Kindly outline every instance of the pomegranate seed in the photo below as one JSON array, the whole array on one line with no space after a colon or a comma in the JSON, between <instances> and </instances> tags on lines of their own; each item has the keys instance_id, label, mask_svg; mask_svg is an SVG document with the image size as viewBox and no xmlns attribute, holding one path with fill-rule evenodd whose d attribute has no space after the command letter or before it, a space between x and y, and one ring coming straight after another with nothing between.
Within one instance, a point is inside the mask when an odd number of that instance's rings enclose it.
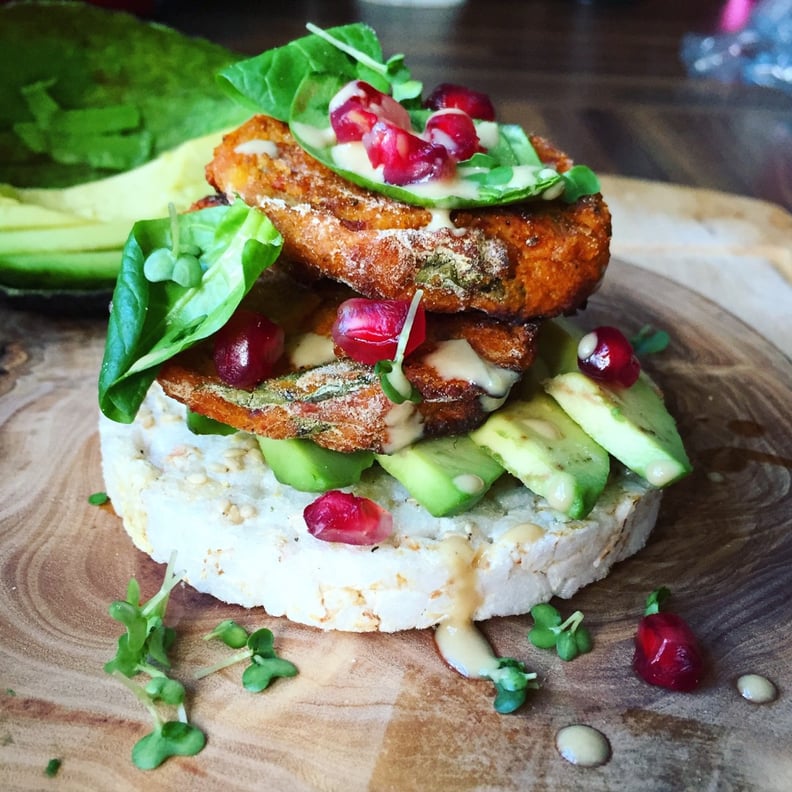
<instances>
[{"instance_id":1,"label":"pomegranate seed","mask_svg":"<svg viewBox=\"0 0 792 792\"><path fill-rule=\"evenodd\" d=\"M392 533L393 527L392 515L370 499L337 490L332 490L323 494L304 509L304 517L309 533L317 539L330 542L338 542L355 545L372 545L383 541Z\"/></svg>"},{"instance_id":2,"label":"pomegranate seed","mask_svg":"<svg viewBox=\"0 0 792 792\"><path fill-rule=\"evenodd\" d=\"M425 140L388 121L380 120L363 137L363 143L373 167L383 166L383 178L388 184L403 185L450 177L454 171L454 163L446 147Z\"/></svg>"},{"instance_id":3,"label":"pomegranate seed","mask_svg":"<svg viewBox=\"0 0 792 792\"><path fill-rule=\"evenodd\" d=\"M376 114L363 106L358 99L353 97L331 112L330 117L331 125L335 133L337 142L342 143L358 141L371 129L378 120Z\"/></svg>"},{"instance_id":4,"label":"pomegranate seed","mask_svg":"<svg viewBox=\"0 0 792 792\"><path fill-rule=\"evenodd\" d=\"M395 300L374 300L363 298L352 298L340 304L332 332L333 340L347 355L358 362L373 365L381 360L389 360L394 358L398 342L410 305L409 301ZM404 355L408 355L424 341L426 334L426 322L423 304L419 304L409 335Z\"/></svg>"},{"instance_id":5,"label":"pomegranate seed","mask_svg":"<svg viewBox=\"0 0 792 792\"><path fill-rule=\"evenodd\" d=\"M457 161L467 160L482 149L474 123L468 114L459 110L450 109L438 111L429 117L424 130L424 136L430 141L444 146Z\"/></svg>"},{"instance_id":6,"label":"pomegranate seed","mask_svg":"<svg viewBox=\"0 0 792 792\"><path fill-rule=\"evenodd\" d=\"M640 678L650 684L678 691L690 692L698 686L703 675L703 659L696 637L682 618L673 613L659 612L642 617L635 638L635 651L633 661L633 668Z\"/></svg>"},{"instance_id":7,"label":"pomegranate seed","mask_svg":"<svg viewBox=\"0 0 792 792\"><path fill-rule=\"evenodd\" d=\"M371 129L378 120L386 120L404 129L410 129L411 125L409 114L406 109L391 97L379 91L366 82L358 80L349 83L334 96L330 103L330 122L339 143L358 141Z\"/></svg>"},{"instance_id":8,"label":"pomegranate seed","mask_svg":"<svg viewBox=\"0 0 792 792\"><path fill-rule=\"evenodd\" d=\"M496 117L494 106L487 95L458 84L442 83L435 88L426 99L425 106L434 110L450 108L455 108L463 111L473 118L489 121L494 121Z\"/></svg>"},{"instance_id":9,"label":"pomegranate seed","mask_svg":"<svg viewBox=\"0 0 792 792\"><path fill-rule=\"evenodd\" d=\"M239 308L225 325L215 334L213 358L218 375L223 382L234 387L251 389L271 375L275 364L284 352L284 333L281 327L263 315Z\"/></svg>"},{"instance_id":10,"label":"pomegranate seed","mask_svg":"<svg viewBox=\"0 0 792 792\"><path fill-rule=\"evenodd\" d=\"M578 347L578 365L581 371L590 378L610 384L629 387L635 383L640 373L640 364L630 343L619 329L608 326L601 326L584 336L580 341Z\"/></svg>"}]
</instances>

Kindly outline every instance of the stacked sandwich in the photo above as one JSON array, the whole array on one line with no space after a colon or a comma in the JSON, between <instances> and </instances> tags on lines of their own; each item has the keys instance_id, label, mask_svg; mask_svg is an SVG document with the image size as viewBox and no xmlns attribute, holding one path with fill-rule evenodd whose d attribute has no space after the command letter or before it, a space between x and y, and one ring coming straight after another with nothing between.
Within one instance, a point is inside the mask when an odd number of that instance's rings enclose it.
<instances>
[{"instance_id":1,"label":"stacked sandwich","mask_svg":"<svg viewBox=\"0 0 792 792\"><path fill-rule=\"evenodd\" d=\"M582 332L547 320L580 310L606 273L611 219L592 173L543 140L497 122L487 97L459 86L443 85L424 99L399 60L384 62L372 31L356 24L313 35L225 70L224 79L260 112L222 140L206 170L214 191L189 217L169 218L168 249L147 250L149 230L134 233L113 303L115 315L131 282L175 306L152 331L144 318L129 337L149 339L135 363L119 365L112 318L100 389L102 451L107 490L134 543L161 562L175 550L191 584L222 599L327 629L387 631L454 624L521 612L556 595L569 596L642 546L656 518L660 488L690 470L676 431L654 387L627 356L635 374L626 383L604 365L604 384L584 375L576 367ZM271 254L253 277L231 278L235 300L221 321L206 322L213 309L201 292L213 280L220 241L245 259L261 240L228 241L227 227L246 228L266 223ZM135 374L133 408L120 409L112 393ZM601 417L619 412L628 429L613 433ZM189 301L201 303L180 329L172 325ZM217 219L218 231L210 240L201 229ZM172 353L157 354L166 335ZM594 354L597 337L584 340Z\"/></svg>"}]
</instances>

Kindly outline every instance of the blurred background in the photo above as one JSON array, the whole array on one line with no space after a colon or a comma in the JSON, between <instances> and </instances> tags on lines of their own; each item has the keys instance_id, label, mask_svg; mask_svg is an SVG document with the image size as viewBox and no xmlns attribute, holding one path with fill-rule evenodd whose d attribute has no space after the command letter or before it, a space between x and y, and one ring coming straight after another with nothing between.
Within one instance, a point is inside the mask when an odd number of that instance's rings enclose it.
<instances>
[{"instance_id":1,"label":"blurred background","mask_svg":"<svg viewBox=\"0 0 792 792\"><path fill-rule=\"evenodd\" d=\"M307 20L325 26L364 20L377 30L386 55L403 51L414 74L429 86L441 81L462 82L490 94L505 121L514 121L547 136L597 170L626 176L704 186L767 199L792 208L792 0L576 0L468 0L449 6L449 0L388 2L295 0L278 4L231 0L222 3L185 0L138 3L141 13L189 34L204 37L245 54L254 54L302 35Z\"/></svg>"}]
</instances>

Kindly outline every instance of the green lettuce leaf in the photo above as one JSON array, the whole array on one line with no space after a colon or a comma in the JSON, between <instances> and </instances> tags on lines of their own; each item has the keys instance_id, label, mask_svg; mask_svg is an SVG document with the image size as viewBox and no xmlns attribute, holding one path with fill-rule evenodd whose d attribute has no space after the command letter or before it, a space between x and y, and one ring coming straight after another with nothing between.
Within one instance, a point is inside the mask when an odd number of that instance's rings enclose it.
<instances>
[{"instance_id":1,"label":"green lettuce leaf","mask_svg":"<svg viewBox=\"0 0 792 792\"><path fill-rule=\"evenodd\" d=\"M218 45L121 13L114 13L83 3L49 1L0 5L0 181L20 187L65 187L97 179L137 166L185 141L241 123L250 114L225 94L215 80L216 72L242 57Z\"/></svg>"},{"instance_id":2,"label":"green lettuce leaf","mask_svg":"<svg viewBox=\"0 0 792 792\"><path fill-rule=\"evenodd\" d=\"M217 331L225 324L260 274L276 260L282 245L281 237L264 214L238 201L230 207L213 207L178 216L180 244L198 249L201 263L205 268L201 283L196 287L183 287L173 281L149 282L144 275L144 261L153 251L171 246L171 218L141 221L134 225L124 249L120 274L114 291L103 360L99 380L99 404L103 414L124 424L132 421L161 364L180 352Z\"/></svg>"}]
</instances>

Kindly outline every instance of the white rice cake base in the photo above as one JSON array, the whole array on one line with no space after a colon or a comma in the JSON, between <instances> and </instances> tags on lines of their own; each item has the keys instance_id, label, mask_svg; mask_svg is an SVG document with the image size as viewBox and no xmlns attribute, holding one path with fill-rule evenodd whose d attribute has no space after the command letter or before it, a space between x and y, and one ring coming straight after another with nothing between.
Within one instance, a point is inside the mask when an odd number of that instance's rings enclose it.
<instances>
[{"instance_id":1,"label":"white rice cake base","mask_svg":"<svg viewBox=\"0 0 792 792\"><path fill-rule=\"evenodd\" d=\"M196 590L248 608L262 606L269 614L316 627L347 631L391 631L430 627L454 616L478 620L527 612L532 606L556 596L568 598L580 588L605 576L613 564L641 550L656 520L662 494L628 472L618 472L587 519L572 522L506 475L476 508L458 517L433 518L399 484L375 466L353 490L378 502L393 514L395 533L380 545L363 547L317 540L308 533L301 512L317 496L280 484L262 458L255 437L242 433L226 436L192 434L186 427L184 406L168 398L155 383L133 425L123 425L100 418L102 461L107 494L136 546L160 563L177 551L177 567Z\"/></svg>"}]
</instances>

